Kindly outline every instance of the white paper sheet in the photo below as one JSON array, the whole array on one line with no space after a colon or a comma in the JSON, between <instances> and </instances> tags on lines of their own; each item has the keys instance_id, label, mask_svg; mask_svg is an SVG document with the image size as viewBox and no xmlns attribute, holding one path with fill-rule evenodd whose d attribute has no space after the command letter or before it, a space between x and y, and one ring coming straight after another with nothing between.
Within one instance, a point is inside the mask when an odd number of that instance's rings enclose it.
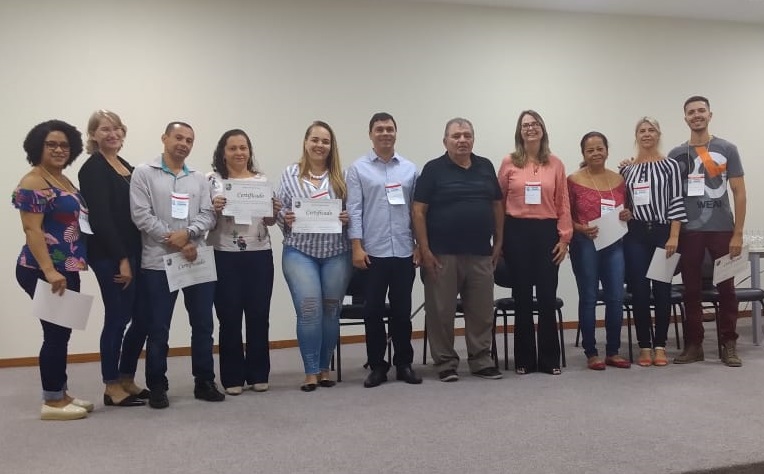
<instances>
[{"instance_id":1,"label":"white paper sheet","mask_svg":"<svg viewBox=\"0 0 764 474\"><path fill-rule=\"evenodd\" d=\"M623 205L617 207L612 211L596 219L589 222L589 226L594 227L598 227L597 237L593 241L596 250L598 251L611 245L619 240L627 233L628 229L627 225L625 221L620 220L619 214L623 209Z\"/></svg>"},{"instance_id":2,"label":"white paper sheet","mask_svg":"<svg viewBox=\"0 0 764 474\"><path fill-rule=\"evenodd\" d=\"M741 253L738 257L732 258L728 254L719 258L714 261L713 284L716 285L737 275L737 274L749 272L749 250L747 246L743 246Z\"/></svg>"},{"instance_id":3,"label":"white paper sheet","mask_svg":"<svg viewBox=\"0 0 764 474\"><path fill-rule=\"evenodd\" d=\"M675 253L670 257L666 259L666 253L664 248L656 248L646 275L646 277L650 279L667 283L671 283L675 270L680 258L680 253Z\"/></svg>"},{"instance_id":4,"label":"white paper sheet","mask_svg":"<svg viewBox=\"0 0 764 474\"><path fill-rule=\"evenodd\" d=\"M339 219L339 215L342 209L342 201L338 199L312 199L294 198L292 209L295 214L295 220L292 226L292 231L296 233L342 233L342 224Z\"/></svg>"},{"instance_id":5,"label":"white paper sheet","mask_svg":"<svg viewBox=\"0 0 764 474\"><path fill-rule=\"evenodd\" d=\"M197 258L192 262L187 261L180 252L167 255L164 256L165 268L169 289L172 292L190 286L201 283L216 281L217 277L213 249L211 246L203 246L197 248Z\"/></svg>"},{"instance_id":6,"label":"white paper sheet","mask_svg":"<svg viewBox=\"0 0 764 474\"><path fill-rule=\"evenodd\" d=\"M223 180L224 195L226 199L226 204L221 214L227 216L234 216L236 224L252 224L252 218L260 218L273 216L272 189L270 182L261 182L249 180L235 179Z\"/></svg>"},{"instance_id":7,"label":"white paper sheet","mask_svg":"<svg viewBox=\"0 0 764 474\"><path fill-rule=\"evenodd\" d=\"M32 313L36 318L73 329L85 330L94 296L82 294L71 290L66 290L63 295L53 294L51 285L46 281L38 280L32 302Z\"/></svg>"}]
</instances>

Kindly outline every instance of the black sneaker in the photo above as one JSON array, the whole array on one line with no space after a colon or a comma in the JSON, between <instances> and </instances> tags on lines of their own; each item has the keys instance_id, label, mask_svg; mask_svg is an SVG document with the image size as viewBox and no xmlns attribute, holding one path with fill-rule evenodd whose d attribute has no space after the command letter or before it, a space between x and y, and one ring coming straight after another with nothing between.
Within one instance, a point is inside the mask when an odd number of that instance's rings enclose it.
<instances>
[{"instance_id":1,"label":"black sneaker","mask_svg":"<svg viewBox=\"0 0 764 474\"><path fill-rule=\"evenodd\" d=\"M472 373L472 375L483 378L488 379L500 379L504 376L496 367L490 366L477 371Z\"/></svg>"},{"instance_id":2,"label":"black sneaker","mask_svg":"<svg viewBox=\"0 0 764 474\"><path fill-rule=\"evenodd\" d=\"M450 369L442 371L438 373L438 375L441 382L453 382L458 381L459 378L457 373L456 370Z\"/></svg>"},{"instance_id":3,"label":"black sneaker","mask_svg":"<svg viewBox=\"0 0 764 474\"><path fill-rule=\"evenodd\" d=\"M163 409L169 407L169 401L166 390L158 389L151 390L149 395L148 402L149 406L156 409Z\"/></svg>"},{"instance_id":4,"label":"black sneaker","mask_svg":"<svg viewBox=\"0 0 764 474\"><path fill-rule=\"evenodd\" d=\"M197 399L213 402L223 401L225 398L225 394L219 391L214 381L202 381L200 382L196 382L194 390L194 397Z\"/></svg>"}]
</instances>

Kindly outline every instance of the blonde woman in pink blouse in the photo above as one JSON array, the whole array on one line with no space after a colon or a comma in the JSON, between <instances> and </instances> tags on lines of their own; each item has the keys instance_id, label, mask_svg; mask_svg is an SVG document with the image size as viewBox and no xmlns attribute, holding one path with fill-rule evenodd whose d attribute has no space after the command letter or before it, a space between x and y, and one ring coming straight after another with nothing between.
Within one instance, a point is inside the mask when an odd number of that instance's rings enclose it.
<instances>
[{"instance_id":1,"label":"blonde woman in pink blouse","mask_svg":"<svg viewBox=\"0 0 764 474\"><path fill-rule=\"evenodd\" d=\"M504 158L498 173L499 184L502 190L506 214L503 253L510 274L515 307L514 355L516 373L523 374L539 371L555 375L560 375L560 348L555 319L555 309L559 264L564 260L573 233L565 169L563 163L550 152L546 127L540 115L531 109L520 113L515 131L515 151ZM533 289L535 285L538 307L538 345L534 332L533 309Z\"/></svg>"}]
</instances>

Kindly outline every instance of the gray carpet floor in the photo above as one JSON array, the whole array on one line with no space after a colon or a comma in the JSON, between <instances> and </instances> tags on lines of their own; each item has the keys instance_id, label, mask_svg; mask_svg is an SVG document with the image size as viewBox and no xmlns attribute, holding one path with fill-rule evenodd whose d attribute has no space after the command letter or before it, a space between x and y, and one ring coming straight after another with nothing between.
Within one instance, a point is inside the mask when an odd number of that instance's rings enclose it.
<instances>
[{"instance_id":1,"label":"gray carpet floor","mask_svg":"<svg viewBox=\"0 0 764 474\"><path fill-rule=\"evenodd\" d=\"M99 364L71 364L68 373L73 394L97 402L97 408L88 419L70 422L40 422L37 368L0 369L0 473L207 473L211 472L316 473L448 473L481 472L512 473L678 473L725 467L724 472L763 472L728 466L763 462L762 439L764 435L764 348L751 345L750 319L742 319L739 325L742 368L726 368L716 358L716 341L712 323L707 324L706 361L686 366L614 369L597 372L586 369L582 350L571 345L576 333L567 330L568 368L559 376L505 372L502 380L485 380L470 376L463 359L458 383L439 383L430 366L414 365L425 378L423 385L413 386L393 381L373 389L363 388L365 352L363 344L343 345L343 383L308 394L297 390L302 380L300 356L296 348L272 351L271 391L264 393L247 392L218 404L194 400L189 358L181 357L169 359L170 409L103 407ZM416 358L421 363L422 340L415 340ZM466 358L463 338L456 338L459 351ZM677 354L675 344L668 355Z\"/></svg>"}]
</instances>

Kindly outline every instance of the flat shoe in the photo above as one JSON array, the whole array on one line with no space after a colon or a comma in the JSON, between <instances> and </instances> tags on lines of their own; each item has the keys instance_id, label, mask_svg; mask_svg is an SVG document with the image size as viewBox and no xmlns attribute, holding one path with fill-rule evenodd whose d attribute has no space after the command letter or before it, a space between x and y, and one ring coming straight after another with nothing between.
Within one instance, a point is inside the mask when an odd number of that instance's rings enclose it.
<instances>
[{"instance_id":1,"label":"flat shoe","mask_svg":"<svg viewBox=\"0 0 764 474\"><path fill-rule=\"evenodd\" d=\"M70 404L83 408L88 412L92 412L94 409L94 405L92 402L75 398L70 402Z\"/></svg>"},{"instance_id":2,"label":"flat shoe","mask_svg":"<svg viewBox=\"0 0 764 474\"><path fill-rule=\"evenodd\" d=\"M524 375L528 373L526 368L524 367L517 367L515 370L516 374L520 375Z\"/></svg>"},{"instance_id":3,"label":"flat shoe","mask_svg":"<svg viewBox=\"0 0 764 474\"><path fill-rule=\"evenodd\" d=\"M224 389L225 393L229 395L236 396L240 395L243 391L243 387L241 386L231 386L233 387L228 387Z\"/></svg>"},{"instance_id":4,"label":"flat shoe","mask_svg":"<svg viewBox=\"0 0 764 474\"><path fill-rule=\"evenodd\" d=\"M144 400L148 400L151 392L147 389L142 389L139 393L134 395L136 398Z\"/></svg>"},{"instance_id":5,"label":"flat shoe","mask_svg":"<svg viewBox=\"0 0 764 474\"><path fill-rule=\"evenodd\" d=\"M651 349L641 349L640 354L638 360L638 365L642 367L647 367L651 366L653 362L652 357L652 353Z\"/></svg>"},{"instance_id":6,"label":"flat shoe","mask_svg":"<svg viewBox=\"0 0 764 474\"><path fill-rule=\"evenodd\" d=\"M300 386L300 390L304 392L311 392L315 391L317 387L317 383L307 383Z\"/></svg>"},{"instance_id":7,"label":"flat shoe","mask_svg":"<svg viewBox=\"0 0 764 474\"><path fill-rule=\"evenodd\" d=\"M269 384L266 382L262 383L257 383L253 384L252 389L253 391L258 392L264 392L269 390Z\"/></svg>"},{"instance_id":8,"label":"flat shoe","mask_svg":"<svg viewBox=\"0 0 764 474\"><path fill-rule=\"evenodd\" d=\"M666 366L668 364L668 360L666 354L665 349L655 348L655 354L653 362L653 365L660 367Z\"/></svg>"},{"instance_id":9,"label":"flat shoe","mask_svg":"<svg viewBox=\"0 0 764 474\"><path fill-rule=\"evenodd\" d=\"M70 403L62 407L55 407L43 404L41 410L40 420L46 420L65 421L87 418L87 412L85 408Z\"/></svg>"},{"instance_id":10,"label":"flat shoe","mask_svg":"<svg viewBox=\"0 0 764 474\"><path fill-rule=\"evenodd\" d=\"M318 385L321 387L328 388L333 387L336 385L336 381L328 379L323 379L318 382Z\"/></svg>"},{"instance_id":11,"label":"flat shoe","mask_svg":"<svg viewBox=\"0 0 764 474\"><path fill-rule=\"evenodd\" d=\"M608 365L619 368L630 368L631 364L628 360L623 357L619 355L607 356L605 360L606 365Z\"/></svg>"},{"instance_id":12,"label":"flat shoe","mask_svg":"<svg viewBox=\"0 0 764 474\"><path fill-rule=\"evenodd\" d=\"M136 396L131 394L126 397L118 402L114 402L111 396L104 394L104 405L108 406L127 407L145 406L146 402L140 399Z\"/></svg>"},{"instance_id":13,"label":"flat shoe","mask_svg":"<svg viewBox=\"0 0 764 474\"><path fill-rule=\"evenodd\" d=\"M607 364L598 356L592 356L587 359L587 367L592 370L596 370L598 371L605 370Z\"/></svg>"}]
</instances>

